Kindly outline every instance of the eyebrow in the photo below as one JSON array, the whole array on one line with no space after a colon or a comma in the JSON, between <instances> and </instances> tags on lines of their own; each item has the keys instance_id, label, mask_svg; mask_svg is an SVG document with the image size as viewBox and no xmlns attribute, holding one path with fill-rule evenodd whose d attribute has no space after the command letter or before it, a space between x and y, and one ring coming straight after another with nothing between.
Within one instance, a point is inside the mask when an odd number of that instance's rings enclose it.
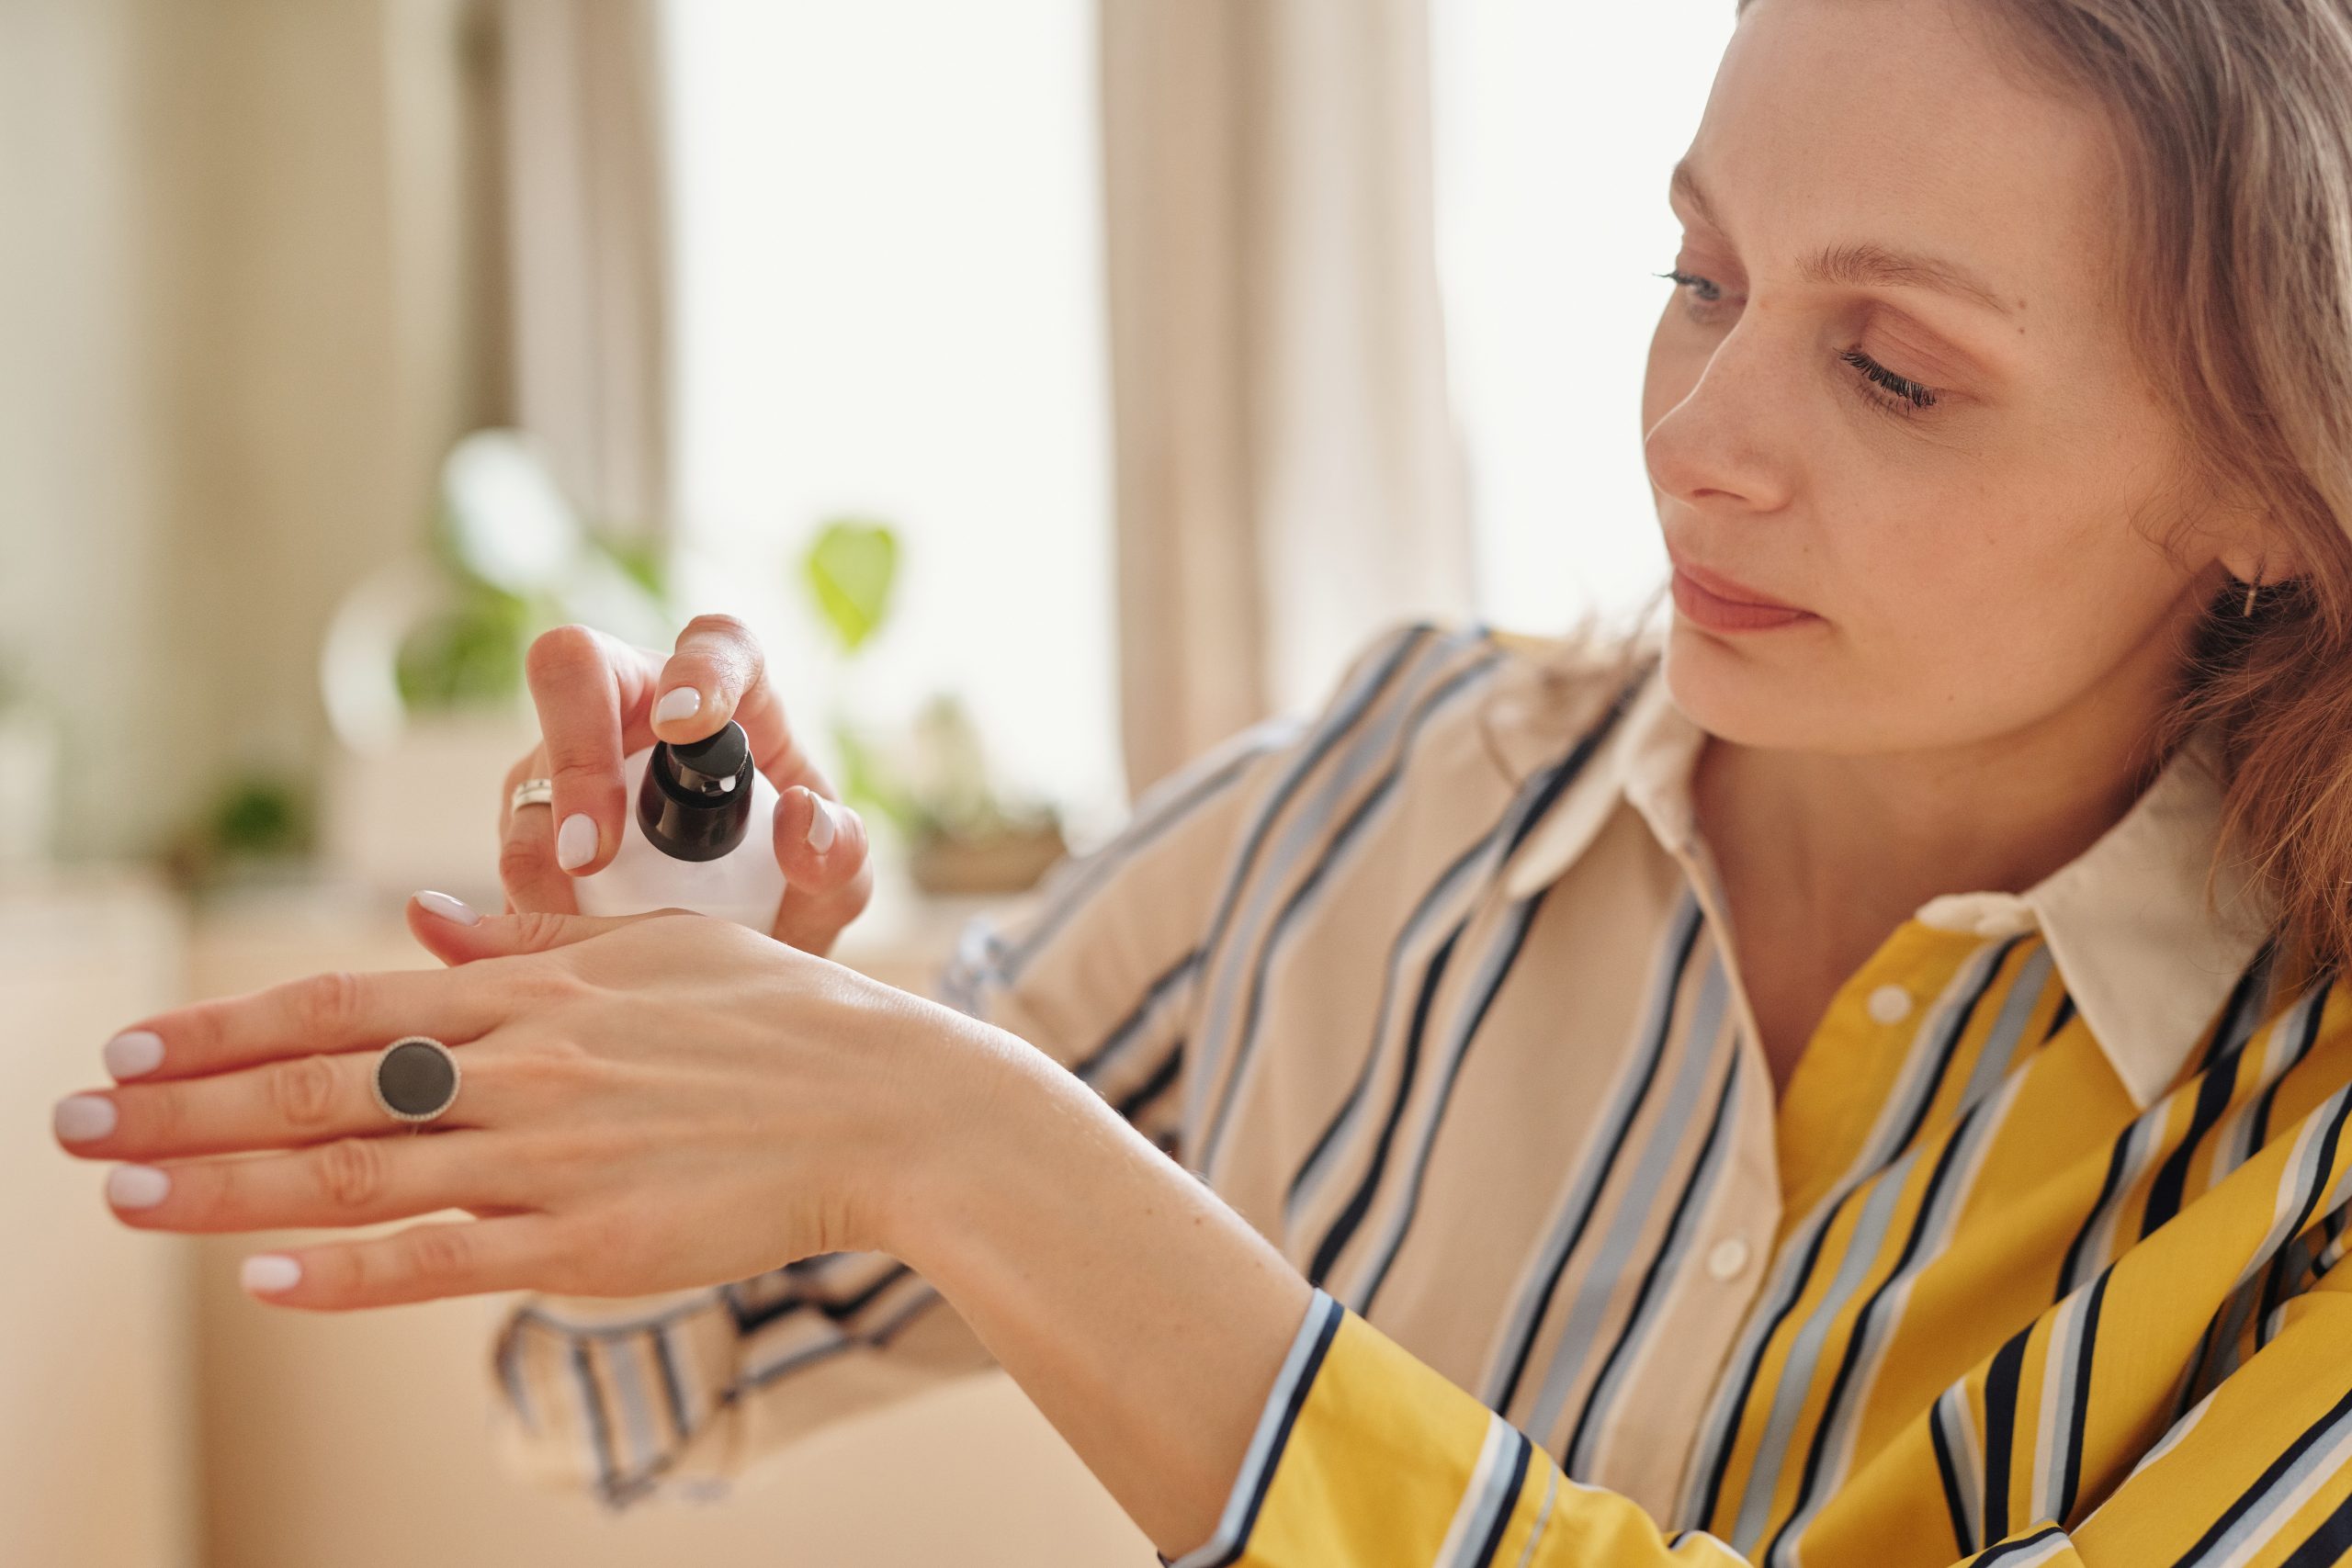
<instances>
[{"instance_id":1,"label":"eyebrow","mask_svg":"<svg viewBox=\"0 0 2352 1568\"><path fill-rule=\"evenodd\" d=\"M1802 261L1799 275L1815 285L1853 287L1887 286L1927 288L1964 298L2003 315L2012 314L2012 306L1975 274L1951 262L1866 242L1829 246ZM1677 163L1672 171L1670 190L1683 197L1699 215L1718 228L1722 226L1687 160Z\"/></svg>"}]
</instances>

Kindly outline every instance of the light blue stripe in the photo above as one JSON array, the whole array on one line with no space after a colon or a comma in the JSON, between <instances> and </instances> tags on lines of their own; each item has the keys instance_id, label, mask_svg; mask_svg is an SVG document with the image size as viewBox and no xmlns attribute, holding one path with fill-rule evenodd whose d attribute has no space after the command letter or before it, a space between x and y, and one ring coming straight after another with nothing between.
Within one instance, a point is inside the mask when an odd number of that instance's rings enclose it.
<instances>
[{"instance_id":1,"label":"light blue stripe","mask_svg":"<svg viewBox=\"0 0 2352 1568\"><path fill-rule=\"evenodd\" d=\"M1297 1178L1285 1205L1285 1225L1295 1234L1344 1156L1355 1147L1380 1064L1393 1055L1401 1033L1389 1026L1397 983L1410 953L1428 961L1427 942L1458 917L1457 902L1464 887L1483 884L1494 863L1496 847L1503 840L1499 824L1472 852L1461 856L1420 903L1391 947L1372 1037L1373 1048L1341 1112L1338 1126Z\"/></svg>"},{"instance_id":2,"label":"light blue stripe","mask_svg":"<svg viewBox=\"0 0 2352 1568\"><path fill-rule=\"evenodd\" d=\"M1571 1386L1582 1377L1605 1313L1623 1280L1638 1240L1653 1222L1655 1208L1709 1083L1714 1080L1722 1057L1712 1046L1721 1036L1729 992L1719 946L1708 941L1697 996L1684 1025L1675 1032L1682 1056L1651 1135L1643 1144L1628 1184L1616 1199L1607 1237L1584 1273L1528 1425L1532 1431L1548 1433L1555 1429Z\"/></svg>"},{"instance_id":3,"label":"light blue stripe","mask_svg":"<svg viewBox=\"0 0 2352 1568\"><path fill-rule=\"evenodd\" d=\"M1317 1288L1272 1385L1214 1535L1209 1540L1174 1562L1170 1568L1204 1568L1232 1551L1239 1543L1251 1501L1272 1454L1275 1438L1299 1382L1304 1368L1326 1323L1341 1310L1336 1300Z\"/></svg>"},{"instance_id":4,"label":"light blue stripe","mask_svg":"<svg viewBox=\"0 0 2352 1568\"><path fill-rule=\"evenodd\" d=\"M1500 1511L1511 1501L1507 1495L1520 1443L1524 1440L1520 1434L1490 1412L1489 1427L1472 1481L1466 1517L1461 1517L1458 1532L1453 1532L1454 1547L1441 1568L1470 1568Z\"/></svg>"},{"instance_id":5,"label":"light blue stripe","mask_svg":"<svg viewBox=\"0 0 2352 1568\"><path fill-rule=\"evenodd\" d=\"M1374 841L1370 825L1403 806L1408 793L1393 787L1414 759L1414 740L1430 723L1476 694L1501 664L1491 655L1449 677L1431 702L1418 688L1402 694L1327 776L1313 800L1290 820L1274 856L1254 872L1250 911L1216 950L1225 962L1224 984L1212 992L1208 1021L1199 1036L1210 1053L1192 1084L1197 1106L1185 1125L1199 1129L1196 1156L1187 1161L1204 1172L1211 1172L1253 1055L1262 983L1285 942L1312 924L1306 918L1338 884L1326 874ZM1375 765L1381 779L1349 813L1343 841L1333 840L1334 819ZM1311 854L1320 857L1311 890L1301 892L1302 866ZM1215 1082L1226 1056L1232 1060L1221 1089ZM1213 1092L1216 1095L1214 1116L1200 1116ZM1237 1008L1244 1013L1239 1028L1233 1021Z\"/></svg>"},{"instance_id":6,"label":"light blue stripe","mask_svg":"<svg viewBox=\"0 0 2352 1568\"><path fill-rule=\"evenodd\" d=\"M1371 661L1307 739L1294 767L1272 793L1271 804L1277 810L1289 804L1295 788L1330 760L1324 748L1350 740L1339 756L1337 783L1327 777L1321 791L1303 806L1270 857L1247 867L1244 880L1226 886L1209 928L1213 942L1224 957L1223 974L1211 976L1207 1028L1196 1032L1204 1047L1202 1063L1188 1090L1183 1125L1194 1128L1204 1126L1208 1089L1218 1066L1216 1043L1227 1038L1236 977L1248 974L1255 958L1256 935L1292 864L1319 832L1345 787L1370 766L1370 757L1403 721L1408 703L1392 700L1367 739L1361 731L1373 696L1393 682L1409 691L1414 677L1448 644L1442 636L1419 639L1410 673L1399 674L1396 653ZM1244 885L1253 895L1237 918L1234 908Z\"/></svg>"},{"instance_id":7,"label":"light blue stripe","mask_svg":"<svg viewBox=\"0 0 2352 1568\"><path fill-rule=\"evenodd\" d=\"M638 1354L632 1345L616 1343L603 1347L619 1396L629 1452L616 1465L625 1474L641 1471L659 1452L659 1441Z\"/></svg>"},{"instance_id":8,"label":"light blue stripe","mask_svg":"<svg viewBox=\"0 0 2352 1568\"><path fill-rule=\"evenodd\" d=\"M1611 1168L1604 1157L1638 1111L1650 1063L1662 1056L1668 1044L1665 1034L1684 969L1676 962L1701 915L1699 905L1688 886L1653 955L1654 974L1637 1038L1646 1043L1642 1051L1625 1053L1608 1109L1587 1143L1587 1153L1561 1204L1525 1287L1519 1292L1485 1381L1485 1403L1500 1406L1513 1364L1532 1337L1551 1284L1562 1269L1574 1235ZM1532 1431L1546 1430L1530 1422Z\"/></svg>"}]
</instances>

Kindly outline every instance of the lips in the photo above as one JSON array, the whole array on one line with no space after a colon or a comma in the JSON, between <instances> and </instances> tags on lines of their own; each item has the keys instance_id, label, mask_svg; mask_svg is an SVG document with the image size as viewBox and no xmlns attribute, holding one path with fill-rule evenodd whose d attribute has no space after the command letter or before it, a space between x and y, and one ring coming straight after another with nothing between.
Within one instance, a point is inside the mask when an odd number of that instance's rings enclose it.
<instances>
[{"instance_id":1,"label":"lips","mask_svg":"<svg viewBox=\"0 0 2352 1568\"><path fill-rule=\"evenodd\" d=\"M1716 599L1734 604L1770 610L1804 612L1801 607L1774 598L1735 580L1705 570L1669 551L1674 569Z\"/></svg>"},{"instance_id":2,"label":"lips","mask_svg":"<svg viewBox=\"0 0 2352 1568\"><path fill-rule=\"evenodd\" d=\"M1723 632L1758 631L1818 620L1812 613L1775 599L1745 584L1693 566L1669 551L1675 568L1672 592L1678 610L1689 620L1709 630Z\"/></svg>"}]
</instances>

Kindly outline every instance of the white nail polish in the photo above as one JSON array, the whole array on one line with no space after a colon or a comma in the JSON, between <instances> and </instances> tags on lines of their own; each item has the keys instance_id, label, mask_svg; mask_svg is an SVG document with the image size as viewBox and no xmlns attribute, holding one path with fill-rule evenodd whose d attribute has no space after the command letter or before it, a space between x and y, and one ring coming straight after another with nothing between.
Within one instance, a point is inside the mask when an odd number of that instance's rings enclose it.
<instances>
[{"instance_id":1,"label":"white nail polish","mask_svg":"<svg viewBox=\"0 0 2352 1568\"><path fill-rule=\"evenodd\" d=\"M824 798L812 793L813 809L806 838L811 848L820 853L825 852L835 840L837 828L831 806Z\"/></svg>"},{"instance_id":2,"label":"white nail polish","mask_svg":"<svg viewBox=\"0 0 2352 1568\"><path fill-rule=\"evenodd\" d=\"M460 899L437 891L424 890L414 895L419 905L434 915L458 924L469 926L478 924L481 918L479 912Z\"/></svg>"},{"instance_id":3,"label":"white nail polish","mask_svg":"<svg viewBox=\"0 0 2352 1568\"><path fill-rule=\"evenodd\" d=\"M593 860L596 852L598 840L596 825L592 818L583 813L576 813L565 818L559 828L557 839L557 860L560 869L571 871Z\"/></svg>"},{"instance_id":4,"label":"white nail polish","mask_svg":"<svg viewBox=\"0 0 2352 1568\"><path fill-rule=\"evenodd\" d=\"M258 1293L277 1293L291 1288L301 1280L301 1269L299 1260L284 1255L254 1255L244 1259L241 1267L241 1285L248 1291Z\"/></svg>"},{"instance_id":5,"label":"white nail polish","mask_svg":"<svg viewBox=\"0 0 2352 1568\"><path fill-rule=\"evenodd\" d=\"M653 723L662 724L690 717L697 712L702 705L701 694L694 686L680 686L666 693L656 703L652 715Z\"/></svg>"},{"instance_id":6,"label":"white nail polish","mask_svg":"<svg viewBox=\"0 0 2352 1568\"><path fill-rule=\"evenodd\" d=\"M118 1122L117 1109L110 1100L99 1096L75 1095L58 1101L53 1111L53 1129L58 1138L69 1142L84 1142L106 1136L113 1131Z\"/></svg>"},{"instance_id":7,"label":"white nail polish","mask_svg":"<svg viewBox=\"0 0 2352 1568\"><path fill-rule=\"evenodd\" d=\"M146 1209L161 1203L170 1191L171 1180L168 1173L154 1168L126 1164L109 1171L107 1185L108 1198L118 1207L127 1209Z\"/></svg>"},{"instance_id":8,"label":"white nail polish","mask_svg":"<svg viewBox=\"0 0 2352 1568\"><path fill-rule=\"evenodd\" d=\"M119 1034L107 1042L103 1050L104 1062L111 1075L119 1080L144 1075L161 1065L164 1046L159 1036L149 1031L130 1031Z\"/></svg>"}]
</instances>

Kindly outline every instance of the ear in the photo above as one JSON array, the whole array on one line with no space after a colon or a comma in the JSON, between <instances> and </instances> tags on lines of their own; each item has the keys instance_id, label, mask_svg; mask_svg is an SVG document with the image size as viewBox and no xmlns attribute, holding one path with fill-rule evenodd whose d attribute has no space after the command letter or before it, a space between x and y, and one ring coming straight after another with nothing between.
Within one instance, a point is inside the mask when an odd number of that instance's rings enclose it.
<instances>
[{"instance_id":1,"label":"ear","mask_svg":"<svg viewBox=\"0 0 2352 1568\"><path fill-rule=\"evenodd\" d=\"M435 892L419 892L409 899L404 913L413 936L444 963L453 966L481 959L552 950L647 919L691 912L672 908L614 918L533 912L483 916L456 898Z\"/></svg>"}]
</instances>

